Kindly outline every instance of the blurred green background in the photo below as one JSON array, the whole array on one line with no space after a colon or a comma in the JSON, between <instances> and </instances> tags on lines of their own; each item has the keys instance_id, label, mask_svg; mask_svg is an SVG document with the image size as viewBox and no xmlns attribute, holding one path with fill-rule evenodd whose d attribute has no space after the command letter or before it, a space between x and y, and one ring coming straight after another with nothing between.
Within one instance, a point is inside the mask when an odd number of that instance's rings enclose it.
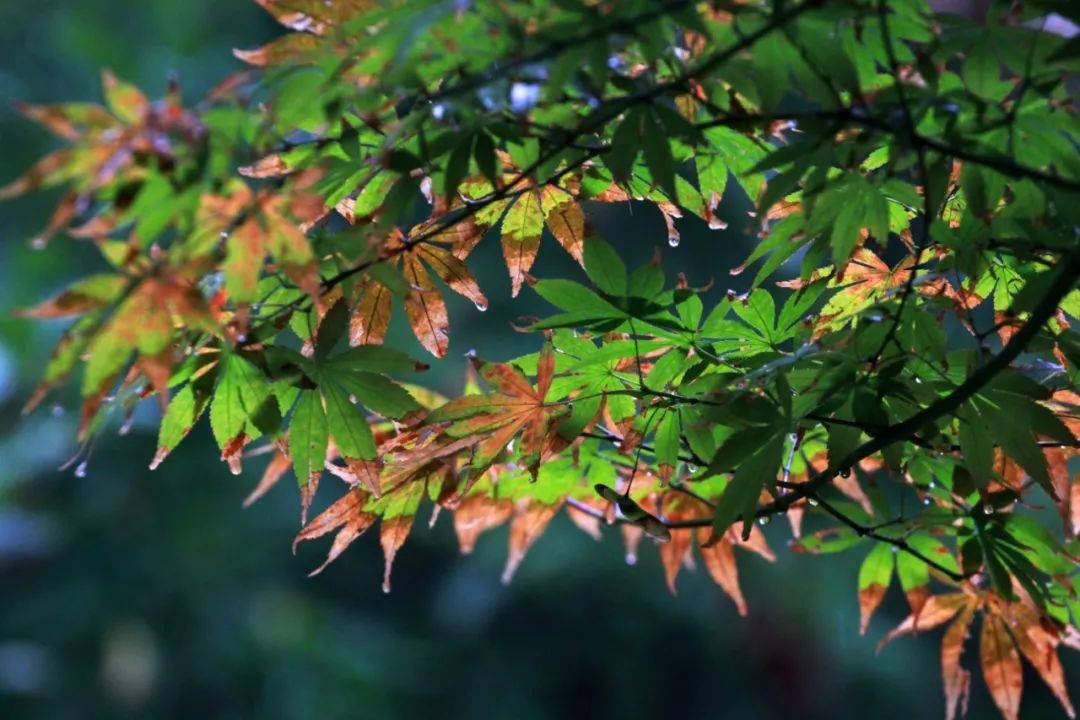
<instances>
[{"instance_id":1,"label":"blurred green background","mask_svg":"<svg viewBox=\"0 0 1080 720\"><path fill-rule=\"evenodd\" d=\"M817 561L785 551L786 527L767 528L780 557L775 565L741 554L740 568L751 611L746 620L702 573L683 573L677 598L668 595L655 551L645 547L637 567L626 566L616 530L597 544L560 516L531 552L511 587L498 584L507 530L485 534L474 557L458 556L447 517L431 531L422 517L396 563L393 594L380 592L381 556L375 534L368 534L317 580L304 577L321 559L328 543L308 543L294 559L288 546L298 526L296 492L287 480L249 511L239 507L265 461L253 461L239 479L218 462L208 428L202 427L154 474L146 469L155 442L150 404L127 437L111 432L96 447L85 477L56 469L74 452L72 394L26 418L18 416L61 325L12 319L10 310L39 300L99 262L92 248L61 237L44 252L32 252L25 242L42 224L56 196L45 193L0 205L0 627L0 718L108 718L509 717L930 718L943 716L937 633L899 641L876 657L875 642L906 614L903 599L895 588L865 639L858 636L854 578L861 552ZM229 48L254 46L278 32L268 16L248 0L3 0L0 4L0 148L0 182L7 182L56 141L9 109L10 101L98 100L98 70L106 65L158 96L174 71L191 102L237 65ZM745 215L736 198L728 209L733 229L717 234L688 221L680 248L667 249L661 219L645 206L603 208L596 217L601 230L635 262L645 261L659 242L669 270L690 269L691 282L746 283L727 274L746 254ZM451 358L433 368L423 382L452 392L461 380L461 354L473 347L483 356L501 360L535 348L536 338L509 330L513 318L545 312L538 300L508 303L508 283L494 242L478 251L479 274L494 307L482 316L465 301L452 302ZM1062 717L1061 709L1027 668L1024 718ZM542 247L537 275L572 275L576 270L553 244ZM994 717L981 679L974 677L971 718ZM316 505L322 507L339 493L328 478ZM395 336L420 358L422 351L400 326ZM1080 678L1078 657L1066 656L1066 673ZM978 654L970 647L965 660L973 668Z\"/></svg>"}]
</instances>

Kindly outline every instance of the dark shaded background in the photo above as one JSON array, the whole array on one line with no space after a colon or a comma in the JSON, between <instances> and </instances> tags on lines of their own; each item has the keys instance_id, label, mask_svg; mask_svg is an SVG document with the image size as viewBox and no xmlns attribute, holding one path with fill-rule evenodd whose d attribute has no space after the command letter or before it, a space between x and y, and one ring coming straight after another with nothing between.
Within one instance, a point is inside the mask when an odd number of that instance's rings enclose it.
<instances>
[{"instance_id":1,"label":"dark shaded background","mask_svg":"<svg viewBox=\"0 0 1080 720\"><path fill-rule=\"evenodd\" d=\"M156 473L146 469L155 441L152 407L126 438L108 434L96 449L85 478L56 469L73 451L73 395L23 420L19 414L60 326L10 319L9 309L37 301L98 262L94 249L62 238L44 252L32 252L24 242L42 225L55 196L42 194L0 205L0 644L0 718L69 718L546 717L931 718L943 716L937 633L896 643L875 657L876 640L906 613L896 589L865 638L858 637L854 577L861 552L818 561L785 552L786 527L768 528L780 558L773 566L747 554L739 558L751 616L740 620L731 603L700 573L683 573L678 598L667 594L655 552L646 548L637 567L626 567L616 531L598 545L560 516L530 554L510 588L497 582L505 551L506 529L486 535L472 558L458 556L446 517L430 532L421 520L398 559L392 595L380 593L381 554L371 533L317 579L305 579L327 545L310 543L294 559L287 548L297 526L296 493L287 481L253 509L242 511L239 502L258 476L260 462L236 479L218 462L208 428L200 427ZM237 65L228 49L255 45L277 32L268 17L246 0L82 0L30 2L0 1L0 182L7 182L55 142L7 108L9 100L98 99L98 69L104 66L160 95L168 72L177 72L191 101ZM460 379L460 354L471 348L500 360L534 348L537 339L508 330L512 318L545 311L535 299L508 305L508 282L495 244L489 241L478 253L481 281L494 306L482 316L465 301L452 303L452 358L435 366L425 381L452 392ZM747 282L727 275L749 244L741 232L714 233L687 222L683 244L664 253L669 269L692 269L691 281ZM635 261L645 261L665 236L655 210L605 207L597 216L603 233ZM1024 718L1063 716L1034 675L1027 671ZM571 275L577 271L552 243L542 247L538 275ZM974 678L971 718L993 717L981 679ZM422 351L400 326L397 338L419 357ZM325 505L338 491L328 479L319 502ZM1067 672L1077 678L1078 658L1065 657ZM733 228L743 212L732 206Z\"/></svg>"}]
</instances>

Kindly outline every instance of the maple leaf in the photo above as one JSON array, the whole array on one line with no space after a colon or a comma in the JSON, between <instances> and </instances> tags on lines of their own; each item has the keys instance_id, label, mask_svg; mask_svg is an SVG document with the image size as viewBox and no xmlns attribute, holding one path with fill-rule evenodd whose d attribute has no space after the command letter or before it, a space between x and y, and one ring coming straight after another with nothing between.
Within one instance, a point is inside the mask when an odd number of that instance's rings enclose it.
<instances>
[{"instance_id":1,"label":"maple leaf","mask_svg":"<svg viewBox=\"0 0 1080 720\"><path fill-rule=\"evenodd\" d=\"M461 553L467 555L473 552L477 539L482 533L500 526L509 520L514 512L514 504L511 500L492 497L485 493L477 492L462 499L453 510L453 523Z\"/></svg>"},{"instance_id":2,"label":"maple leaf","mask_svg":"<svg viewBox=\"0 0 1080 720\"><path fill-rule=\"evenodd\" d=\"M562 503L545 503L527 497L515 503L510 529L509 552L501 578L502 584L509 584L529 548L543 533L551 520L561 507Z\"/></svg>"},{"instance_id":3,"label":"maple leaf","mask_svg":"<svg viewBox=\"0 0 1080 720\"><path fill-rule=\"evenodd\" d=\"M736 547L753 552L771 562L775 560L775 555L769 547L763 534L758 527L752 526L743 541L743 528L732 526L725 531L721 540L717 542L710 542L712 528L704 527L695 529L670 529L671 541L658 546L668 587L672 594L676 594L675 581L679 570L690 562L692 544L695 539L707 572L711 578L735 604L740 615L747 616L748 608L740 586L737 566L734 551ZM677 521L708 518L715 512L702 500L679 491L669 491L663 494L661 501L662 516L668 521Z\"/></svg>"},{"instance_id":4,"label":"maple leaf","mask_svg":"<svg viewBox=\"0 0 1080 720\"><path fill-rule=\"evenodd\" d=\"M427 420L432 423L449 423L444 432L450 437L471 439L474 444L470 466L474 476L486 470L517 435L521 434L519 455L534 478L542 458L566 446L567 441L554 432L553 421L567 412L565 403L550 403L546 401L554 373L554 358L551 343L544 343L537 366L537 383L535 389L520 371L508 364L487 363L474 358L470 359L481 377L500 392L494 394L467 396L451 401L434 411Z\"/></svg>"},{"instance_id":5,"label":"maple leaf","mask_svg":"<svg viewBox=\"0 0 1080 720\"><path fill-rule=\"evenodd\" d=\"M332 562L353 542L375 523L378 516L374 513L365 511L370 495L361 488L354 488L339 499L317 516L296 535L293 542L294 555L299 542L316 539L332 531L337 530L333 543L324 562L308 574L312 576L319 574Z\"/></svg>"},{"instance_id":6,"label":"maple leaf","mask_svg":"<svg viewBox=\"0 0 1080 720\"><path fill-rule=\"evenodd\" d=\"M106 187L129 181L139 184L145 180L144 166L150 162L173 166L189 145L197 144L205 132L197 116L179 105L179 90L174 87L163 101L152 103L135 87L119 80L106 69L102 74L102 84L106 105L80 103L46 106L16 104L16 109L72 144L40 159L21 177L0 188L0 199L11 198L33 190L68 184L73 188L63 195L46 227L33 241L34 246L43 246L57 233L69 226L80 213L88 210L96 193ZM113 204L106 204L97 212L116 213Z\"/></svg>"},{"instance_id":7,"label":"maple leaf","mask_svg":"<svg viewBox=\"0 0 1080 720\"><path fill-rule=\"evenodd\" d=\"M449 320L445 302L433 279L438 277L452 290L472 301L479 310L486 310L488 302L462 258L452 252L456 249L455 238L439 235L409 245L400 232L394 231L386 241L384 251L391 259L390 263L398 267L409 286L404 298L406 315L414 334L424 348L437 357L444 357L449 347ZM350 338L353 345L382 342L391 318L391 290L378 280L368 280L359 287L359 299L352 313ZM414 238L424 232L424 225L413 230Z\"/></svg>"},{"instance_id":8,"label":"maple leaf","mask_svg":"<svg viewBox=\"0 0 1080 720\"><path fill-rule=\"evenodd\" d=\"M557 184L536 185L518 175L513 163L505 153L498 154L506 172L502 180L512 190L511 197L490 202L476 214L476 223L484 228L499 226L503 253L511 281L511 297L517 297L538 255L543 230L546 226L558 243L583 267L585 238L590 232L585 214L577 200L578 186L576 179L568 178ZM490 195L495 191L487 181L474 179L462 184L462 191L475 201Z\"/></svg>"},{"instance_id":9,"label":"maple leaf","mask_svg":"<svg viewBox=\"0 0 1080 720\"><path fill-rule=\"evenodd\" d=\"M969 626L977 613L981 615L982 621L979 643L979 657L983 676L995 705L1007 720L1018 719L1022 689L1021 654L1027 659L1059 700L1070 718L1076 717L1068 695L1062 666L1056 652L1060 639L1056 628L1052 631L1030 599L1019 588L1017 601L1006 601L992 592L983 592L968 583L961 591L928 597L921 612L909 616L880 642L879 649L896 637L935 628L953 620L942 641L942 672L945 689L947 720L953 720L958 710L965 713L970 682L969 673L961 667L960 661Z\"/></svg>"}]
</instances>

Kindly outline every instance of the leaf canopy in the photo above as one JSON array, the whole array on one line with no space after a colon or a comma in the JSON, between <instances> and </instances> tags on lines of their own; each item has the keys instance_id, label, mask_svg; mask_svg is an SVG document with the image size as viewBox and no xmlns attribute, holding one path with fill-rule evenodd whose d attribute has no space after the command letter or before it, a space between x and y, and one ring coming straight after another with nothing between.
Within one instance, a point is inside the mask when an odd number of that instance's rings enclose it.
<instances>
[{"instance_id":1,"label":"leaf canopy","mask_svg":"<svg viewBox=\"0 0 1080 720\"><path fill-rule=\"evenodd\" d=\"M786 517L793 551L811 556L853 551L864 558L854 583L863 633L893 584L902 590L913 613L883 641L941 626L946 718L966 706L965 639L978 632L978 665L1003 717L1019 717L1025 659L1073 716L1057 646L1076 646L1080 615L1079 335L1080 124L1076 112L1077 43L1054 29L1077 20L1075 5L1054 2L990 3L984 16L963 19L926 0L871 0L731 3L664 1L490 3L257 0L288 32L263 47L235 52L259 73L237 73L189 107L176 86L156 102L106 71L103 102L18 107L66 143L0 190L2 199L49 187L64 190L35 246L62 235L96 245L109 271L91 274L24 314L37 318L71 318L28 409L81 372L83 440L106 431L111 413L154 395L164 408L154 468L207 416L223 460L238 473L246 456L265 448L273 455L248 504L292 470L300 488L303 524L294 544L336 533L321 571L375 524L389 574L423 504L449 512L463 553L490 529L509 523L508 581L560 510L591 535L617 523L632 561L644 537L657 545L670 589L697 549L707 573L745 616L734 548L776 559L758 523ZM423 350L440 359L452 349L446 289L488 308L471 253L481 242L498 242L514 296L534 292L554 309L518 328L536 333L539 352L499 363L476 360L461 396L443 399L413 375L427 366L389 345L397 304ZM625 238L601 237L592 219L615 202L658 212L672 248L689 222L723 230L740 204L751 212L752 248L735 274L753 270L749 293L718 295L689 283L703 268L671 276L659 261L628 268ZM536 278L531 274L553 239L582 269L572 278ZM345 482L330 505L307 523L307 512L326 472Z\"/></svg>"}]
</instances>

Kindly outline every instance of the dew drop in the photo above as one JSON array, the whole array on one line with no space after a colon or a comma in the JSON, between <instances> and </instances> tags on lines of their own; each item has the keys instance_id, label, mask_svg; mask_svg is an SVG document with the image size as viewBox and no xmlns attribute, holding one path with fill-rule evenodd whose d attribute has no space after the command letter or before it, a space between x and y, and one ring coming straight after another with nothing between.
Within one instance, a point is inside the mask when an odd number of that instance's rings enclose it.
<instances>
[{"instance_id":1,"label":"dew drop","mask_svg":"<svg viewBox=\"0 0 1080 720\"><path fill-rule=\"evenodd\" d=\"M55 417L62 417L65 413L65 409L61 404L57 403L51 407L51 414Z\"/></svg>"},{"instance_id":2,"label":"dew drop","mask_svg":"<svg viewBox=\"0 0 1080 720\"><path fill-rule=\"evenodd\" d=\"M44 250L47 244L45 238L38 236L33 238L30 242L30 246L32 250L39 251Z\"/></svg>"},{"instance_id":3,"label":"dew drop","mask_svg":"<svg viewBox=\"0 0 1080 720\"><path fill-rule=\"evenodd\" d=\"M391 591L391 586L389 580L387 580L382 583L382 590L384 594L389 594Z\"/></svg>"},{"instance_id":4,"label":"dew drop","mask_svg":"<svg viewBox=\"0 0 1080 720\"><path fill-rule=\"evenodd\" d=\"M923 498L922 504L925 505L930 505L931 503L931 497L927 496Z\"/></svg>"},{"instance_id":5,"label":"dew drop","mask_svg":"<svg viewBox=\"0 0 1080 720\"><path fill-rule=\"evenodd\" d=\"M637 560L636 554L632 553L627 553L625 557L626 564L632 566L636 564Z\"/></svg>"},{"instance_id":6,"label":"dew drop","mask_svg":"<svg viewBox=\"0 0 1080 720\"><path fill-rule=\"evenodd\" d=\"M487 303L483 302L475 302L474 304L478 312L485 312L488 308Z\"/></svg>"},{"instance_id":7,"label":"dew drop","mask_svg":"<svg viewBox=\"0 0 1080 720\"><path fill-rule=\"evenodd\" d=\"M840 477L845 478L850 477L851 473L851 467L842 469L839 473Z\"/></svg>"},{"instance_id":8,"label":"dew drop","mask_svg":"<svg viewBox=\"0 0 1080 720\"><path fill-rule=\"evenodd\" d=\"M698 470L697 466L692 464L689 464L687 468L690 473L696 473Z\"/></svg>"},{"instance_id":9,"label":"dew drop","mask_svg":"<svg viewBox=\"0 0 1080 720\"><path fill-rule=\"evenodd\" d=\"M764 526L768 524L770 520L771 519L767 516L758 519L758 523L760 526Z\"/></svg>"},{"instance_id":10,"label":"dew drop","mask_svg":"<svg viewBox=\"0 0 1080 720\"><path fill-rule=\"evenodd\" d=\"M77 465L74 471L75 477L80 478L85 478L87 474L87 462L88 461L84 460Z\"/></svg>"},{"instance_id":11,"label":"dew drop","mask_svg":"<svg viewBox=\"0 0 1080 720\"><path fill-rule=\"evenodd\" d=\"M679 246L680 242L680 237L676 235L670 235L668 241L670 246L674 248Z\"/></svg>"},{"instance_id":12,"label":"dew drop","mask_svg":"<svg viewBox=\"0 0 1080 720\"><path fill-rule=\"evenodd\" d=\"M819 504L816 498L808 498L807 502L812 506L818 506Z\"/></svg>"}]
</instances>

